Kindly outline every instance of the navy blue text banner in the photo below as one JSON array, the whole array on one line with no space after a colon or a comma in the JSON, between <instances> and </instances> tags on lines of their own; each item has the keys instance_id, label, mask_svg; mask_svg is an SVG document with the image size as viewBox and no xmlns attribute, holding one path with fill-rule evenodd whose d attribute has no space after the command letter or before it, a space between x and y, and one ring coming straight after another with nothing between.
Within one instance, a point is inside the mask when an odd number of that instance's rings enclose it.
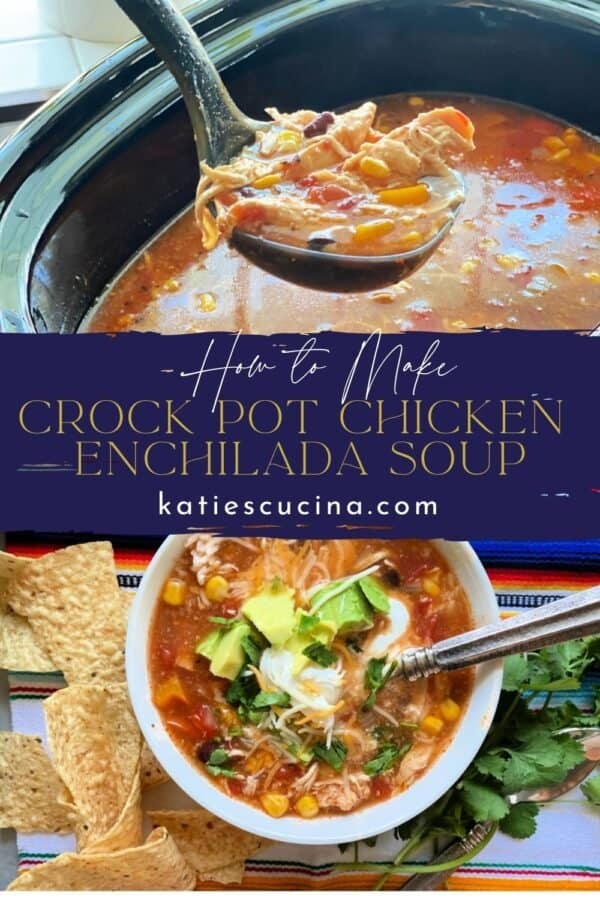
<instances>
[{"instance_id":1,"label":"navy blue text banner","mask_svg":"<svg viewBox=\"0 0 600 900\"><path fill-rule=\"evenodd\" d=\"M501 332L470 334L339 334L244 336L229 333L164 336L151 334L95 335L4 335L0 340L2 454L0 472L0 529L153 535L209 528L223 533L315 537L383 535L502 539L578 539L600 532L599 411L599 346L592 337L566 332Z\"/></svg>"}]
</instances>

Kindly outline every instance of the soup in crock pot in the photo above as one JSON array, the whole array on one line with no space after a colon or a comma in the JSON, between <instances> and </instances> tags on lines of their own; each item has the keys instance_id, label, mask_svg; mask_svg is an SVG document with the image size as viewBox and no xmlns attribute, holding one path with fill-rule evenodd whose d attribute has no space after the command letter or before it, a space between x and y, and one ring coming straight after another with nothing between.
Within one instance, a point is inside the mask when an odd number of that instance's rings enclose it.
<instances>
[{"instance_id":1,"label":"soup in crock pot","mask_svg":"<svg viewBox=\"0 0 600 900\"><path fill-rule=\"evenodd\" d=\"M425 265L405 281L388 289L363 294L338 296L293 286L253 266L223 241L203 255L201 234L192 211L186 212L143 251L101 300L84 327L92 331L151 330L166 333L212 330L238 330L255 333L322 330L459 330L480 326L537 329L562 328L591 329L600 321L600 142L570 126L523 107L484 98L397 95L380 101L375 127L387 133L424 112L450 104L465 110L475 127L475 150L463 156L460 166L467 183L467 199L449 236Z\"/></svg>"},{"instance_id":2,"label":"soup in crock pot","mask_svg":"<svg viewBox=\"0 0 600 900\"><path fill-rule=\"evenodd\" d=\"M443 673L412 683L394 677L395 656L406 647L426 645L469 629L472 620L465 592L433 543L421 540L284 540L264 538L238 539L201 535L190 537L185 550L164 585L151 626L149 662L153 700L172 739L205 776L226 793L258 806L271 816L342 814L402 792L427 772L452 739L472 691L473 674L470 669Z\"/></svg>"}]
</instances>

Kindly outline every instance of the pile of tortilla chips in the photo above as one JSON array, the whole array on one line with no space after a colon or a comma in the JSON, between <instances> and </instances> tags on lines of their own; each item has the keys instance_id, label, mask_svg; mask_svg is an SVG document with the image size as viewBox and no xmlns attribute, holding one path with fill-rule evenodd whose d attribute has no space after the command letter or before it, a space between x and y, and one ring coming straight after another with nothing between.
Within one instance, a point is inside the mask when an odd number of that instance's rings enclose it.
<instances>
[{"instance_id":1,"label":"pile of tortilla chips","mask_svg":"<svg viewBox=\"0 0 600 900\"><path fill-rule=\"evenodd\" d=\"M118 588L112 546L105 541L71 546L32 560L0 552L0 668L34 672L62 671L68 686L52 695L44 704L49 756L38 736L0 732L0 825L24 832L75 833L78 853L67 852L48 862L25 871L9 886L9 890L190 890L200 881L226 883L241 882L245 860L261 847L261 840L226 824L203 809L143 811L143 791L168 779L144 742L130 706L124 675L124 656L128 595Z\"/></svg>"}]
</instances>

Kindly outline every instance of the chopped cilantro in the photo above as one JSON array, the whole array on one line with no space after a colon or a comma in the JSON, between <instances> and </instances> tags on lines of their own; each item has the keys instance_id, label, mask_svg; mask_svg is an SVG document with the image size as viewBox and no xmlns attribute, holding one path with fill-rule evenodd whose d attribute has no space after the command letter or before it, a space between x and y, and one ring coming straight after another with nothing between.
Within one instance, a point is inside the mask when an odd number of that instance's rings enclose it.
<instances>
[{"instance_id":1,"label":"chopped cilantro","mask_svg":"<svg viewBox=\"0 0 600 900\"><path fill-rule=\"evenodd\" d=\"M206 764L206 768L209 773L214 776L219 776L227 778L233 778L236 774L231 767L231 761L227 752L222 748L218 748L213 750Z\"/></svg>"},{"instance_id":2,"label":"chopped cilantro","mask_svg":"<svg viewBox=\"0 0 600 900\"><path fill-rule=\"evenodd\" d=\"M401 745L391 743L387 743L380 746L377 755L363 765L363 771L372 778L391 769L411 748L411 744L407 742Z\"/></svg>"},{"instance_id":3,"label":"chopped cilantro","mask_svg":"<svg viewBox=\"0 0 600 900\"><path fill-rule=\"evenodd\" d=\"M224 629L230 629L235 623L241 621L236 618L228 618L220 616L209 616L208 621L212 623L220 626Z\"/></svg>"},{"instance_id":4,"label":"chopped cilantro","mask_svg":"<svg viewBox=\"0 0 600 900\"><path fill-rule=\"evenodd\" d=\"M304 635L308 633L316 626L320 623L319 617L301 613L297 631L299 635Z\"/></svg>"},{"instance_id":5,"label":"chopped cilantro","mask_svg":"<svg viewBox=\"0 0 600 900\"><path fill-rule=\"evenodd\" d=\"M252 635L246 635L241 639L240 643L250 663L256 666L258 665L264 648L259 643Z\"/></svg>"},{"instance_id":6,"label":"chopped cilantro","mask_svg":"<svg viewBox=\"0 0 600 900\"><path fill-rule=\"evenodd\" d=\"M259 709L273 706L288 707L290 702L290 697L287 693L282 691L276 692L260 691L254 699L252 704L255 709Z\"/></svg>"},{"instance_id":7,"label":"chopped cilantro","mask_svg":"<svg viewBox=\"0 0 600 900\"><path fill-rule=\"evenodd\" d=\"M318 743L313 748L314 755L325 762L336 771L341 771L348 752L346 745L339 739L333 739L329 748L325 743Z\"/></svg>"},{"instance_id":8,"label":"chopped cilantro","mask_svg":"<svg viewBox=\"0 0 600 900\"><path fill-rule=\"evenodd\" d=\"M364 710L372 709L376 701L377 696L379 692L384 686L393 673L397 665L395 662L387 663L387 656L379 659L370 659L365 672L364 681L365 688L368 692L368 696L363 705Z\"/></svg>"},{"instance_id":9,"label":"chopped cilantro","mask_svg":"<svg viewBox=\"0 0 600 900\"><path fill-rule=\"evenodd\" d=\"M325 668L333 664L338 658L336 654L330 650L329 650L323 643L316 641L304 649L303 654L305 656L318 665Z\"/></svg>"}]
</instances>

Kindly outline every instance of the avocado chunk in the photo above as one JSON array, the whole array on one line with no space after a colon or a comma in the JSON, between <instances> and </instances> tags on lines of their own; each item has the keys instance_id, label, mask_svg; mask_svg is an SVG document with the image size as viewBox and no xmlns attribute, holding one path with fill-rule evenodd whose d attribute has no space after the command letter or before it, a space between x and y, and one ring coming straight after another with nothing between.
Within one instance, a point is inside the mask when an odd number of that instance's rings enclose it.
<instances>
[{"instance_id":1,"label":"avocado chunk","mask_svg":"<svg viewBox=\"0 0 600 900\"><path fill-rule=\"evenodd\" d=\"M242 640L249 635L251 630L248 624L240 621L235 623L231 628L222 635L213 654L210 667L210 671L213 675L233 681L237 676L244 665L246 658L245 652L242 646Z\"/></svg>"},{"instance_id":2,"label":"avocado chunk","mask_svg":"<svg viewBox=\"0 0 600 900\"><path fill-rule=\"evenodd\" d=\"M276 580L270 585L265 585L260 592L246 601L242 608L243 613L274 647L280 647L288 640L294 629L295 623L294 602L293 597L294 591Z\"/></svg>"},{"instance_id":3,"label":"avocado chunk","mask_svg":"<svg viewBox=\"0 0 600 900\"><path fill-rule=\"evenodd\" d=\"M333 622L320 620L304 633L298 633L298 627L303 614L302 610L297 610L294 632L284 645L284 649L294 654L294 660L292 666L292 675L298 675L311 660L303 654L306 648L318 641L329 647L335 637L337 629Z\"/></svg>"},{"instance_id":4,"label":"avocado chunk","mask_svg":"<svg viewBox=\"0 0 600 900\"><path fill-rule=\"evenodd\" d=\"M324 603L315 614L320 620L334 623L338 632L343 634L353 632L363 631L371 627L373 623L373 615L370 607L359 585L353 584Z\"/></svg>"},{"instance_id":5,"label":"avocado chunk","mask_svg":"<svg viewBox=\"0 0 600 900\"><path fill-rule=\"evenodd\" d=\"M208 634L195 645L195 654L203 656L212 661L215 652L222 636L222 632L218 629L216 629L208 633Z\"/></svg>"}]
</instances>

